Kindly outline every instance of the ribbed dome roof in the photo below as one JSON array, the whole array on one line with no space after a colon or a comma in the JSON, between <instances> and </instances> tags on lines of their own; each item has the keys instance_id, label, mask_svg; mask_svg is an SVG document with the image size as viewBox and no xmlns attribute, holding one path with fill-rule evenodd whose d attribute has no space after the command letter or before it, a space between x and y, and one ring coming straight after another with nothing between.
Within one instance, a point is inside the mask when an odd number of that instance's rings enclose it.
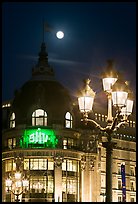
<instances>
[{"instance_id":1,"label":"ribbed dome roof","mask_svg":"<svg viewBox=\"0 0 138 204\"><path fill-rule=\"evenodd\" d=\"M31 125L31 117L33 112L37 109L42 109L46 111L48 116L48 125L51 125L53 123L63 123L64 118L65 114L67 111L71 111L71 98L68 91L59 82L55 80L53 70L48 63L47 56L48 56L44 48L45 48L44 42L43 44L42 42L41 51L39 54L39 59L38 63L32 71L32 79L25 83L20 90L15 92L15 97L12 104L12 111L15 112L16 116L16 124L26 124Z\"/></svg>"}]
</instances>

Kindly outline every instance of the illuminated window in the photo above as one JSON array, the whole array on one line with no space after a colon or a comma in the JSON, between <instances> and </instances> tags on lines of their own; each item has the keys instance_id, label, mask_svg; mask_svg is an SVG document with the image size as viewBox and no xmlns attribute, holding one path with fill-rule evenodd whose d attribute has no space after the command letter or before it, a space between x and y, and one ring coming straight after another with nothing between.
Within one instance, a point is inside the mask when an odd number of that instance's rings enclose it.
<instances>
[{"instance_id":1,"label":"illuminated window","mask_svg":"<svg viewBox=\"0 0 138 204\"><path fill-rule=\"evenodd\" d=\"M130 121L130 127L133 127L133 121Z\"/></svg>"},{"instance_id":2,"label":"illuminated window","mask_svg":"<svg viewBox=\"0 0 138 204\"><path fill-rule=\"evenodd\" d=\"M8 140L8 147L11 149L15 147L16 145L16 138L11 138L9 139Z\"/></svg>"},{"instance_id":3,"label":"illuminated window","mask_svg":"<svg viewBox=\"0 0 138 204\"><path fill-rule=\"evenodd\" d=\"M76 194L77 192L76 193L77 188L77 184L76 180L72 178L68 178L67 183L67 193L70 194Z\"/></svg>"},{"instance_id":4,"label":"illuminated window","mask_svg":"<svg viewBox=\"0 0 138 204\"><path fill-rule=\"evenodd\" d=\"M32 126L38 125L47 126L47 114L44 110L40 109L38 109L34 111L32 115Z\"/></svg>"},{"instance_id":5,"label":"illuminated window","mask_svg":"<svg viewBox=\"0 0 138 204\"><path fill-rule=\"evenodd\" d=\"M12 148L12 138L8 139L8 146L11 150Z\"/></svg>"},{"instance_id":6,"label":"illuminated window","mask_svg":"<svg viewBox=\"0 0 138 204\"><path fill-rule=\"evenodd\" d=\"M44 193L45 191L45 194L47 189L47 193L53 193L54 189L54 180L52 176L47 176L49 177L43 176L31 176L30 181L30 192L39 193Z\"/></svg>"},{"instance_id":7,"label":"illuminated window","mask_svg":"<svg viewBox=\"0 0 138 204\"><path fill-rule=\"evenodd\" d=\"M54 188L54 184L53 181L54 181L53 177L49 176L48 177L48 193L53 193Z\"/></svg>"},{"instance_id":8,"label":"illuminated window","mask_svg":"<svg viewBox=\"0 0 138 204\"><path fill-rule=\"evenodd\" d=\"M24 170L29 170L29 159L24 159Z\"/></svg>"},{"instance_id":9,"label":"illuminated window","mask_svg":"<svg viewBox=\"0 0 138 204\"><path fill-rule=\"evenodd\" d=\"M46 170L47 168L47 159L30 159L30 170ZM28 164L26 164L26 168L28 168ZM27 160L26 161L27 163Z\"/></svg>"},{"instance_id":10,"label":"illuminated window","mask_svg":"<svg viewBox=\"0 0 138 204\"><path fill-rule=\"evenodd\" d=\"M95 113L95 120L98 120L97 113Z\"/></svg>"},{"instance_id":11,"label":"illuminated window","mask_svg":"<svg viewBox=\"0 0 138 204\"><path fill-rule=\"evenodd\" d=\"M77 172L77 161L71 160L67 160L67 171L72 171Z\"/></svg>"},{"instance_id":12,"label":"illuminated window","mask_svg":"<svg viewBox=\"0 0 138 204\"><path fill-rule=\"evenodd\" d=\"M30 159L30 170L38 170L38 159Z\"/></svg>"},{"instance_id":13,"label":"illuminated window","mask_svg":"<svg viewBox=\"0 0 138 204\"><path fill-rule=\"evenodd\" d=\"M47 169L47 160L45 159L39 159L39 169L42 170Z\"/></svg>"},{"instance_id":14,"label":"illuminated window","mask_svg":"<svg viewBox=\"0 0 138 204\"><path fill-rule=\"evenodd\" d=\"M11 115L10 120L10 128L14 128L15 126L15 114L14 111Z\"/></svg>"},{"instance_id":15,"label":"illuminated window","mask_svg":"<svg viewBox=\"0 0 138 204\"><path fill-rule=\"evenodd\" d=\"M12 143L14 149L15 146L16 148L16 138L13 138L13 142L12 140L13 144Z\"/></svg>"},{"instance_id":16,"label":"illuminated window","mask_svg":"<svg viewBox=\"0 0 138 204\"><path fill-rule=\"evenodd\" d=\"M10 159L8 160L6 160L5 163L5 172L12 171L12 170L16 170L16 162L15 164L14 160Z\"/></svg>"},{"instance_id":17,"label":"illuminated window","mask_svg":"<svg viewBox=\"0 0 138 204\"><path fill-rule=\"evenodd\" d=\"M65 116L65 127L68 128L72 128L72 116L68 111Z\"/></svg>"},{"instance_id":18,"label":"illuminated window","mask_svg":"<svg viewBox=\"0 0 138 204\"><path fill-rule=\"evenodd\" d=\"M54 170L54 162L53 161L49 161L48 159L48 170Z\"/></svg>"},{"instance_id":19,"label":"illuminated window","mask_svg":"<svg viewBox=\"0 0 138 204\"><path fill-rule=\"evenodd\" d=\"M65 171L66 171L66 160L62 162L62 170Z\"/></svg>"},{"instance_id":20,"label":"illuminated window","mask_svg":"<svg viewBox=\"0 0 138 204\"><path fill-rule=\"evenodd\" d=\"M105 118L103 114L102 117L102 121L105 121Z\"/></svg>"},{"instance_id":21,"label":"illuminated window","mask_svg":"<svg viewBox=\"0 0 138 204\"><path fill-rule=\"evenodd\" d=\"M98 120L101 120L101 114L98 114Z\"/></svg>"},{"instance_id":22,"label":"illuminated window","mask_svg":"<svg viewBox=\"0 0 138 204\"><path fill-rule=\"evenodd\" d=\"M79 181L79 162L75 160L64 160L62 164L62 201L65 202L77 202L78 195Z\"/></svg>"},{"instance_id":23,"label":"illuminated window","mask_svg":"<svg viewBox=\"0 0 138 204\"><path fill-rule=\"evenodd\" d=\"M67 139L64 139L63 142L63 149L67 149Z\"/></svg>"}]
</instances>

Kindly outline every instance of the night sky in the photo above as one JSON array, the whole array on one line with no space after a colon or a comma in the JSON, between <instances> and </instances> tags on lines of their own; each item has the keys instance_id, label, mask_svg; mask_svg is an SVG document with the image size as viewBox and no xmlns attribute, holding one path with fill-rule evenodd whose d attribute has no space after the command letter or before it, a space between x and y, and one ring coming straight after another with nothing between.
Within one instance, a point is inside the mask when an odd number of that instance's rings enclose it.
<instances>
[{"instance_id":1,"label":"night sky","mask_svg":"<svg viewBox=\"0 0 138 204\"><path fill-rule=\"evenodd\" d=\"M113 59L115 63L115 68L123 73L124 79L130 81L130 86L135 95L136 85L136 3L125 2L121 3L117 2L85 2L76 3L58 2L59 3L51 2L36 2L2 3L2 101L8 100L13 98L15 90L21 88L23 84L31 78L31 72L32 68L37 62L40 49L43 38L43 18L53 28L53 32L45 32L44 37L47 49L49 59L49 63L53 66L57 80L61 82L74 96L83 83L82 80L89 77L91 80L91 85L94 91L99 95L102 91L102 84L100 75L106 66L108 59ZM56 39L55 32L61 29L65 35L62 40Z\"/></svg>"}]
</instances>

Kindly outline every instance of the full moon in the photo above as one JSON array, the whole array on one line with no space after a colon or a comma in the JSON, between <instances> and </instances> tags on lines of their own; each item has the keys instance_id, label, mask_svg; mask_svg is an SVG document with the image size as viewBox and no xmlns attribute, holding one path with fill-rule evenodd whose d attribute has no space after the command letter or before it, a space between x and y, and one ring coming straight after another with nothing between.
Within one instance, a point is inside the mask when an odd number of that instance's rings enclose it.
<instances>
[{"instance_id":1,"label":"full moon","mask_svg":"<svg viewBox=\"0 0 138 204\"><path fill-rule=\"evenodd\" d=\"M58 31L56 34L56 35L58 39L62 39L64 37L64 33L62 31Z\"/></svg>"}]
</instances>

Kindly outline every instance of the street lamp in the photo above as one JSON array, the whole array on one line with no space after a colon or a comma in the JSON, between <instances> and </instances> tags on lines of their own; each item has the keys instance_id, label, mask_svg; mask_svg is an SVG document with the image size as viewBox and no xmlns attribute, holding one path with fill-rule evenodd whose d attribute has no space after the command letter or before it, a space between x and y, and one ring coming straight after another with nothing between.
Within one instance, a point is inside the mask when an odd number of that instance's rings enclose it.
<instances>
[{"instance_id":1,"label":"street lamp","mask_svg":"<svg viewBox=\"0 0 138 204\"><path fill-rule=\"evenodd\" d=\"M25 187L26 189L29 185L29 181L23 177L21 177L21 173L19 172L15 172L14 176L12 178L10 177L6 179L6 186L8 194L10 191L15 197L16 195L16 197L15 201L18 202L20 202L19 196L22 194L23 194L24 190Z\"/></svg>"},{"instance_id":2,"label":"street lamp","mask_svg":"<svg viewBox=\"0 0 138 204\"><path fill-rule=\"evenodd\" d=\"M83 114L83 119L80 121L84 121L86 125L89 122L94 123L95 127L99 129L107 134L107 140L106 142L102 142L103 147L106 148L106 202L112 202L112 153L114 146L115 148L116 143L112 141L112 134L113 132L118 130L121 126L126 125L127 125L127 120L128 116L132 113L133 104L132 97L130 100L129 96L131 95L126 82L124 82L121 75L113 70L113 65L112 61L108 61L107 71L106 72L102 74L103 80L103 88L106 93L108 100L108 107L107 126L103 127L95 121L91 119L88 118L88 113L93 110L92 109L95 95L95 92L89 87L90 79L84 80L85 84L84 89L80 91L81 93L79 97L78 96L78 101L80 112L84 113ZM112 104L116 109L116 114L114 118L113 119L112 112Z\"/></svg>"}]
</instances>

